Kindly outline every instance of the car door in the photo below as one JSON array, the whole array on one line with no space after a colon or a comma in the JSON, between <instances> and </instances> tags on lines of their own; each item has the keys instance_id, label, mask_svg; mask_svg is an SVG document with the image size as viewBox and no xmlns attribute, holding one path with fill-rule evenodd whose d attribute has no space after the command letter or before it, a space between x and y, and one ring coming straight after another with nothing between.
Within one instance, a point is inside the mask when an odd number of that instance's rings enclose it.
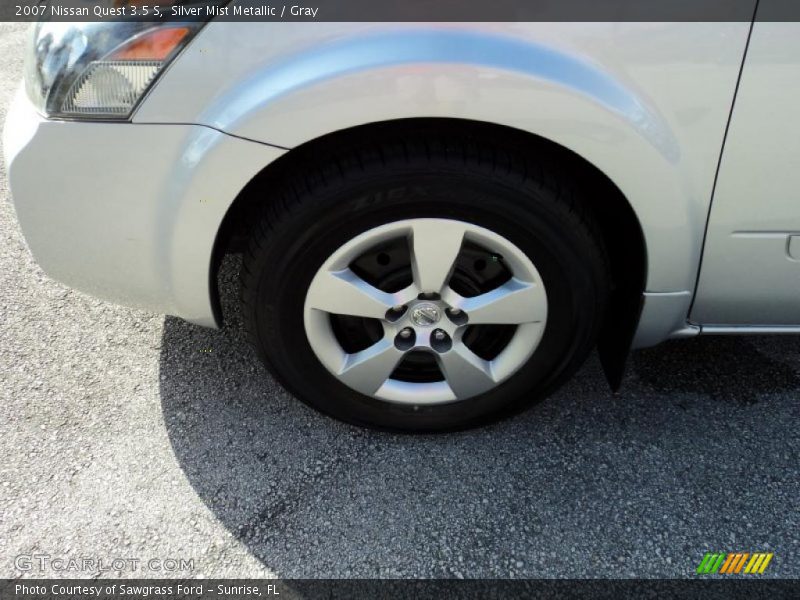
<instances>
[{"instance_id":1,"label":"car door","mask_svg":"<svg viewBox=\"0 0 800 600\"><path fill-rule=\"evenodd\" d=\"M713 331L713 325L726 326L764 325L771 326L800 325L800 22L761 22L762 14L774 0L762 0L758 18L753 28L722 156L712 203L697 292L690 319Z\"/></svg>"}]
</instances>

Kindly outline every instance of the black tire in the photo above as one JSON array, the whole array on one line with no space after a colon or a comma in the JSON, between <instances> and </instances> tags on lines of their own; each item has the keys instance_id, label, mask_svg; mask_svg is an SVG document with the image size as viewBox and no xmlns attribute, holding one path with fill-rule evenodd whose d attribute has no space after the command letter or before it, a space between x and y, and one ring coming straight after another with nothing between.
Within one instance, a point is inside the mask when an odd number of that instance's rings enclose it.
<instances>
[{"instance_id":1,"label":"black tire","mask_svg":"<svg viewBox=\"0 0 800 600\"><path fill-rule=\"evenodd\" d=\"M594 345L603 318L609 283L607 260L601 238L570 185L570 174L489 144L454 135L435 140L409 133L404 138L339 149L334 153L310 155L302 161L306 170L287 174L276 188L268 190L269 198L254 227L244 257L242 277L243 312L250 339L267 367L290 392L312 407L348 423L385 429L409 431L443 431L477 426L518 411L545 397L579 368ZM541 342L529 360L515 374L485 394L451 403L417 407L380 401L353 391L328 372L316 357L306 338L303 321L303 306L308 285L322 263L342 244L367 230L389 222L418 217L441 217L471 222L498 233L515 244L531 259L542 277L548 297L548 319Z\"/></svg>"}]
</instances>

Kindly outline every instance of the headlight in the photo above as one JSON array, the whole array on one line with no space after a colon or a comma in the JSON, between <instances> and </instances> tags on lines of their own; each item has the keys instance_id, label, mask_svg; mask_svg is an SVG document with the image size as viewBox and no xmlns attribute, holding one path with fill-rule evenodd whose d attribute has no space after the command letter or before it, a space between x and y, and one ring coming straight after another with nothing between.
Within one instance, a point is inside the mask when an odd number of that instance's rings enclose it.
<instances>
[{"instance_id":1,"label":"headlight","mask_svg":"<svg viewBox=\"0 0 800 600\"><path fill-rule=\"evenodd\" d=\"M26 56L25 79L27 94L44 116L93 119L127 119L140 100L164 68L180 51L203 24L199 22L162 24L127 22L106 23L38 23L32 29L29 49Z\"/></svg>"}]
</instances>

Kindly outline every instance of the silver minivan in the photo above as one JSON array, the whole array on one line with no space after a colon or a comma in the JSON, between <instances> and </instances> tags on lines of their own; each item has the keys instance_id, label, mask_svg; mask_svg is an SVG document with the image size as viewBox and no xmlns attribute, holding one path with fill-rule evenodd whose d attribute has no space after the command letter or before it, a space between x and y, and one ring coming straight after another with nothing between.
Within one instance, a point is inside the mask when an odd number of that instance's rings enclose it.
<instances>
[{"instance_id":1,"label":"silver minivan","mask_svg":"<svg viewBox=\"0 0 800 600\"><path fill-rule=\"evenodd\" d=\"M611 386L618 387L629 350L695 334L800 333L800 25L771 22L345 23L256 23L213 19L202 22L41 23L32 27L25 77L5 125L4 142L12 195L23 232L34 256L49 276L100 298L214 327L222 324L216 273L226 253L242 252L241 303L250 337L268 369L298 398L320 410L351 423L398 430L430 431L468 427L520 410L557 389L596 347Z\"/></svg>"}]
</instances>

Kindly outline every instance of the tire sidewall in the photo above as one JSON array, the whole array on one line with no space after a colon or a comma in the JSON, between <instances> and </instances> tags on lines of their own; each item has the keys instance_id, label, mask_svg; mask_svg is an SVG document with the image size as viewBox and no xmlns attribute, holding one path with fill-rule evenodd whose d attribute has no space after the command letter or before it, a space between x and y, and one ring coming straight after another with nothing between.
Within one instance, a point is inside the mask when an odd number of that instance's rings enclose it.
<instances>
[{"instance_id":1,"label":"tire sidewall","mask_svg":"<svg viewBox=\"0 0 800 600\"><path fill-rule=\"evenodd\" d=\"M536 400L568 371L576 360L582 362L597 329L601 309L599 271L592 241L578 220L547 188L515 185L490 177L474 174L416 173L386 173L315 193L312 200L283 220L249 269L257 277L256 300L250 305L256 348L289 390L314 408L348 422L380 428L423 431L465 428L514 412ZM306 337L303 316L305 298L311 280L330 255L349 240L375 227L400 220L418 218L456 219L484 227L511 241L529 257L542 277L548 301L548 318L541 341L532 356L515 374L488 392L465 400L435 405L411 405L381 401L364 395L344 385L319 362Z\"/></svg>"}]
</instances>

